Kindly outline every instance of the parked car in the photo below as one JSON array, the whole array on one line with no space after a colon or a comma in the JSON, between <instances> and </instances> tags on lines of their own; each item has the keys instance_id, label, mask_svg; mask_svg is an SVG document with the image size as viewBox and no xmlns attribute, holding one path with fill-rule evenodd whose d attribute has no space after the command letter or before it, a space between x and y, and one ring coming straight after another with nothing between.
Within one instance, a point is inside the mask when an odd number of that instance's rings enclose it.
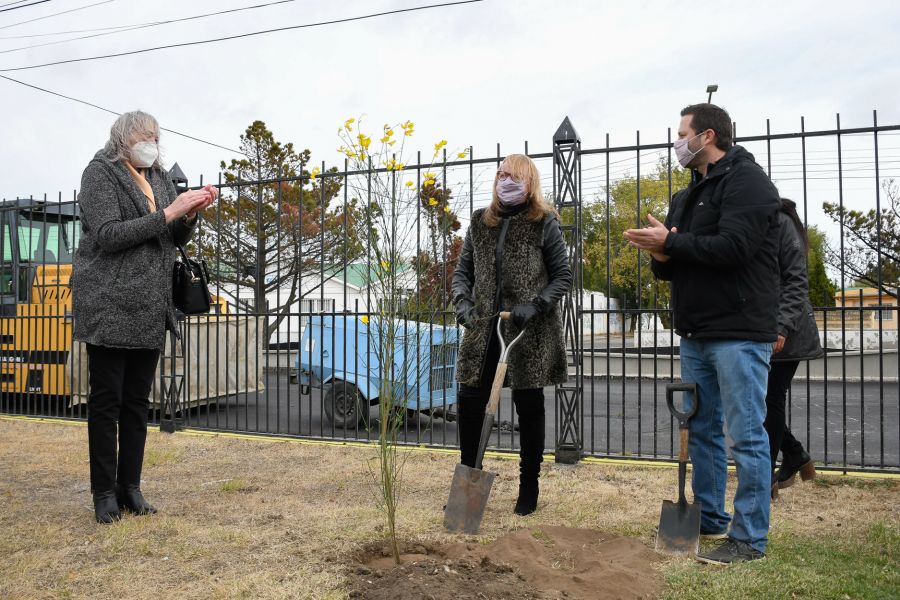
<instances>
[{"instance_id":1,"label":"parked car","mask_svg":"<svg viewBox=\"0 0 900 600\"><path fill-rule=\"evenodd\" d=\"M370 406L378 404L383 389L391 391L398 408L430 414L447 414L448 408L456 403L455 367L457 348L457 329L423 322L348 315L312 315L304 328L296 364L301 393L309 394L312 387L321 388L325 414L335 426L344 427L367 426ZM390 370L389 378L382 378L383 371L379 358L384 352L381 347L389 344L392 329L394 333L393 361L383 367Z\"/></svg>"}]
</instances>

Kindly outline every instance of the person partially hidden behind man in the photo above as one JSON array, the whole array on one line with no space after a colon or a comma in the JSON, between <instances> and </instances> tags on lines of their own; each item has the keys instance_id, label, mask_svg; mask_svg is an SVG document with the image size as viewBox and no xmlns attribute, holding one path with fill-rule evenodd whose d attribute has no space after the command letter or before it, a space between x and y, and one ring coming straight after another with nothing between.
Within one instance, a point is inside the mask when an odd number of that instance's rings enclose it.
<instances>
[{"instance_id":1,"label":"person partially hidden behind man","mask_svg":"<svg viewBox=\"0 0 900 600\"><path fill-rule=\"evenodd\" d=\"M776 338L779 279L777 256L779 193L748 150L733 144L732 120L725 110L709 103L684 108L674 148L680 165L693 171L690 185L674 196L664 224L648 214L649 226L624 232L632 246L652 252L652 270L658 278L671 281L675 329L680 336L681 380L698 385L699 410L690 423L689 452L693 469L692 486L695 500L701 504L701 536L722 539L718 546L697 556L703 562L726 564L764 558L769 524L771 471L768 437L763 426L770 354ZM727 426L738 478L733 517L725 510L727 459L723 423Z\"/></svg>"}]
</instances>

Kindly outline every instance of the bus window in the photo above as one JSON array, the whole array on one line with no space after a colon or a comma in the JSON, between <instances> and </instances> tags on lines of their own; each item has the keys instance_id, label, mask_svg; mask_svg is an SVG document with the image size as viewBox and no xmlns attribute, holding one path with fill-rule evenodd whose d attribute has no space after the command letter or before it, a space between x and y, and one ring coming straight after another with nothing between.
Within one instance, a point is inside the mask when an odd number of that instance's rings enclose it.
<instances>
[{"instance_id":1,"label":"bus window","mask_svg":"<svg viewBox=\"0 0 900 600\"><path fill-rule=\"evenodd\" d=\"M65 220L61 223L52 221L34 220L20 216L18 229L19 235L19 249L21 260L39 263L50 263L71 264L73 252L78 238L76 223L70 220Z\"/></svg>"},{"instance_id":2,"label":"bus window","mask_svg":"<svg viewBox=\"0 0 900 600\"><path fill-rule=\"evenodd\" d=\"M22 302L27 302L29 294L32 277L31 269L29 267L20 265L19 270L19 287L18 300Z\"/></svg>"},{"instance_id":3,"label":"bus window","mask_svg":"<svg viewBox=\"0 0 900 600\"><path fill-rule=\"evenodd\" d=\"M62 242L68 255L73 257L80 241L81 233L81 225L79 221L73 220L68 220L63 222L60 232L63 236Z\"/></svg>"},{"instance_id":4,"label":"bus window","mask_svg":"<svg viewBox=\"0 0 900 600\"><path fill-rule=\"evenodd\" d=\"M2 226L0 226L0 237L2 237L2 244L3 248L2 263L0 263L0 295L11 295L13 292L13 258L9 224L5 213L2 217Z\"/></svg>"}]
</instances>

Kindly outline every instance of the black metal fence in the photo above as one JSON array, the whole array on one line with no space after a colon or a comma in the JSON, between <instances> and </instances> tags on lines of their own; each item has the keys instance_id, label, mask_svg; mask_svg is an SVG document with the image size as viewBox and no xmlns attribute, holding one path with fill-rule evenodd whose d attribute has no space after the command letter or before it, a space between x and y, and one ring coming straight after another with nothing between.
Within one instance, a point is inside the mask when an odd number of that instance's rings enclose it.
<instances>
[{"instance_id":1,"label":"black metal fence","mask_svg":"<svg viewBox=\"0 0 900 600\"><path fill-rule=\"evenodd\" d=\"M218 178L222 200L204 216L189 251L209 262L215 306L210 315L184 317L180 324L181 340L170 339L153 392L152 419L167 430L183 427L329 439L370 440L377 436L375 402L384 363L406 383L406 418L399 440L407 444L449 446L457 444L453 374L458 336L447 292L456 242L453 219L464 231L473 211L489 204L494 172L505 153L499 147L479 159L472 147L398 169L369 160L369 167L265 172ZM620 230L643 222L648 212L662 213L684 174L673 167L671 129L658 141L646 144L638 131L632 145L586 148L567 118L553 137L552 152L528 153L538 164L548 195L560 209L577 283L564 303L570 377L569 384L544 390L548 415L547 447L568 462L586 455L668 460L673 457L675 425L665 406L665 385L679 378L678 338L670 328L667 288L649 276L649 257L625 246ZM737 138L767 170L784 197L796 199L802 219L825 235L828 245L815 247L835 288L820 280L815 312L826 355L801 365L791 388L788 417L794 433L819 463L834 469L888 471L900 470L900 390L898 386L898 195L892 179L900 173L900 125L878 126L874 113L872 125L854 128L814 131L774 132ZM0 412L85 419L88 385L85 349L71 339L70 265L80 234L76 200L59 198L5 201L0 209L0 362ZM381 318L401 314L412 325L390 362L374 353ZM517 421L508 392L504 392L494 447L510 450L518 448ZM188 183L174 170L179 186Z\"/></svg>"}]
</instances>

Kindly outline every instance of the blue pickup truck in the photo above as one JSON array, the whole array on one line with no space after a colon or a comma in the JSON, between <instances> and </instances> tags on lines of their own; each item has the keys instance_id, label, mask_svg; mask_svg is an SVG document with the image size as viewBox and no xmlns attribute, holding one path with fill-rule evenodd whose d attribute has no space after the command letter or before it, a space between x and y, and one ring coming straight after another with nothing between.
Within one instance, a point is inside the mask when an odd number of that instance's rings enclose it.
<instances>
[{"instance_id":1,"label":"blue pickup truck","mask_svg":"<svg viewBox=\"0 0 900 600\"><path fill-rule=\"evenodd\" d=\"M348 315L315 315L310 318L303 331L296 366L301 392L307 395L313 386L322 390L324 412L335 426L349 428L358 425L367 426L370 407L377 404L383 387L391 384L395 401L399 408L431 414L438 412L446 414L449 407L456 403L455 366L458 340L456 328L415 321ZM394 332L393 362L382 366L379 361L380 345L391 338L386 332L392 328ZM382 380L383 367L390 370L390 377Z\"/></svg>"}]
</instances>

